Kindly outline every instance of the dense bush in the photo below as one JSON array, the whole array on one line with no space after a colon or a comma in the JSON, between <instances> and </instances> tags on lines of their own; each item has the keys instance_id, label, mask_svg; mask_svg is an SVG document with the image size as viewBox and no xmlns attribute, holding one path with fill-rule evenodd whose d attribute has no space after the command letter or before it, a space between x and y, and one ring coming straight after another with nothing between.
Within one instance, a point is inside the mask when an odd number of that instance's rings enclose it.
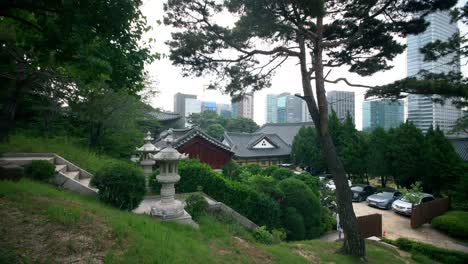
<instances>
[{"instance_id":1,"label":"dense bush","mask_svg":"<svg viewBox=\"0 0 468 264\"><path fill-rule=\"evenodd\" d=\"M221 169L222 169L222 174L227 178L233 180L240 180L239 176L242 171L242 169L240 165L235 161L234 160L230 160L230 161L223 165Z\"/></svg>"},{"instance_id":2,"label":"dense bush","mask_svg":"<svg viewBox=\"0 0 468 264\"><path fill-rule=\"evenodd\" d=\"M131 210L137 207L143 199L146 190L145 185L145 178L141 169L132 164L123 162L113 162L106 165L95 174L91 181L91 185L99 189L98 195L99 199L120 209L127 210Z\"/></svg>"},{"instance_id":3,"label":"dense bush","mask_svg":"<svg viewBox=\"0 0 468 264\"><path fill-rule=\"evenodd\" d=\"M273 178L269 176L257 175L253 175L248 179L247 184L253 188L257 191L263 193L276 200L281 200L284 196L282 192L277 185L277 183Z\"/></svg>"},{"instance_id":4,"label":"dense bush","mask_svg":"<svg viewBox=\"0 0 468 264\"><path fill-rule=\"evenodd\" d=\"M291 208L295 208L300 215L302 216L304 225L305 234L305 238L310 239L320 236L326 229L325 223L322 222L322 209L319 200L309 187L301 181L293 178L289 178L280 182L278 185L285 195L281 205L283 209Z\"/></svg>"},{"instance_id":5,"label":"dense bush","mask_svg":"<svg viewBox=\"0 0 468 264\"><path fill-rule=\"evenodd\" d=\"M277 227L280 222L279 218L280 214L280 210L278 204L274 202L271 198L258 192L242 183L230 180L215 172L207 165L196 160L180 161L179 168L179 172L181 179L176 187L178 192L196 192L198 185L202 187L203 191L215 199L224 203L259 225L265 225L270 228Z\"/></svg>"},{"instance_id":6,"label":"dense bush","mask_svg":"<svg viewBox=\"0 0 468 264\"><path fill-rule=\"evenodd\" d=\"M185 201L186 205L185 206L186 211L191 215L194 220L197 220L208 211L208 203L204 197L202 195L198 194L193 194L188 197Z\"/></svg>"},{"instance_id":7,"label":"dense bush","mask_svg":"<svg viewBox=\"0 0 468 264\"><path fill-rule=\"evenodd\" d=\"M450 264L461 264L468 263L468 254L466 253L436 247L432 245L414 241L404 238L399 238L395 241L387 240L385 241L395 245L401 249L407 251L414 253L419 253L441 263Z\"/></svg>"},{"instance_id":8,"label":"dense bush","mask_svg":"<svg viewBox=\"0 0 468 264\"><path fill-rule=\"evenodd\" d=\"M306 234L304 222L304 218L302 216L295 208L291 207L288 207L282 210L282 224L283 228L285 228L287 235L287 239L290 240L301 240L305 239L305 234Z\"/></svg>"},{"instance_id":9,"label":"dense bush","mask_svg":"<svg viewBox=\"0 0 468 264\"><path fill-rule=\"evenodd\" d=\"M243 170L246 171L250 172L253 175L260 174L262 171L262 167L260 165L256 164L247 164L242 167Z\"/></svg>"},{"instance_id":10,"label":"dense bush","mask_svg":"<svg viewBox=\"0 0 468 264\"><path fill-rule=\"evenodd\" d=\"M435 228L446 233L451 236L463 239L468 239L468 212L460 211L453 211L445 213L445 214L435 218L431 221L431 225Z\"/></svg>"},{"instance_id":11,"label":"dense bush","mask_svg":"<svg viewBox=\"0 0 468 264\"><path fill-rule=\"evenodd\" d=\"M295 175L293 171L289 169L283 168L279 168L273 172L271 176L275 179L279 181L292 177Z\"/></svg>"},{"instance_id":12,"label":"dense bush","mask_svg":"<svg viewBox=\"0 0 468 264\"><path fill-rule=\"evenodd\" d=\"M275 165L271 165L271 166L266 167L262 169L262 174L268 176L272 176L275 171L279 169L279 167Z\"/></svg>"},{"instance_id":13,"label":"dense bush","mask_svg":"<svg viewBox=\"0 0 468 264\"><path fill-rule=\"evenodd\" d=\"M49 162L44 160L34 160L26 167L25 172L26 176L32 179L38 180L41 181L47 181L51 179L55 174L55 166Z\"/></svg>"},{"instance_id":14,"label":"dense bush","mask_svg":"<svg viewBox=\"0 0 468 264\"><path fill-rule=\"evenodd\" d=\"M302 173L293 175L295 176L292 177L302 181L303 182L312 190L317 197L320 195L320 191L319 193L320 187L320 181L319 177L313 176L310 174L306 172Z\"/></svg>"},{"instance_id":15,"label":"dense bush","mask_svg":"<svg viewBox=\"0 0 468 264\"><path fill-rule=\"evenodd\" d=\"M266 226L262 226L257 228L256 228L253 233L253 236L256 241L265 244L271 244L274 242L273 235L267 230Z\"/></svg>"}]
</instances>

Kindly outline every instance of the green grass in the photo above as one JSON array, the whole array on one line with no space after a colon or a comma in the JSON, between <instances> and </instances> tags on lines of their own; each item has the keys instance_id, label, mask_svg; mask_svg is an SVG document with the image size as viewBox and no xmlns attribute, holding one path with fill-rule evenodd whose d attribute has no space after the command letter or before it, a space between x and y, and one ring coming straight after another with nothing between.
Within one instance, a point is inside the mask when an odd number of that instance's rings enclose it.
<instances>
[{"instance_id":1,"label":"green grass","mask_svg":"<svg viewBox=\"0 0 468 264\"><path fill-rule=\"evenodd\" d=\"M266 245L255 242L251 234L231 220L217 215L203 216L199 221L200 229L196 230L189 226L172 223L163 223L153 218L117 210L102 204L95 198L62 191L45 184L24 179L18 182L0 181L0 263L28 262L72 262L78 259L84 262L93 262L99 260L109 263L305 263L316 262L357 263L361 260L336 253L340 246L339 242L331 243L314 240ZM404 263L403 259L410 263L416 263L413 259L400 257L396 251L368 241L367 246L367 263Z\"/></svg>"},{"instance_id":2,"label":"green grass","mask_svg":"<svg viewBox=\"0 0 468 264\"><path fill-rule=\"evenodd\" d=\"M101 168L105 163L117 160L104 155L100 155L85 148L79 147L75 139L65 137L49 138L45 138L33 137L20 134L15 134L10 137L8 142L2 143L0 145L0 153L11 152L41 153L55 153L76 164L89 172L94 173Z\"/></svg>"}]
</instances>

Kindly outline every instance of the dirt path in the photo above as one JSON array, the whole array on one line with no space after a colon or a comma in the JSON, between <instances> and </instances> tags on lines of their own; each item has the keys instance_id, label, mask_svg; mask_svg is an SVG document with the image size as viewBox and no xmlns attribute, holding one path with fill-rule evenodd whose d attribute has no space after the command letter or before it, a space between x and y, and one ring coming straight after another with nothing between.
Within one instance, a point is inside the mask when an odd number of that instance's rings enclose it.
<instances>
[{"instance_id":1,"label":"dirt path","mask_svg":"<svg viewBox=\"0 0 468 264\"><path fill-rule=\"evenodd\" d=\"M432 228L430 224L426 224L416 229L412 229L410 225L410 218L395 213L391 210L383 210L367 206L366 202L362 202L360 203L353 203L354 210L357 216L379 213L377 214L382 214L383 227L383 231L386 231L386 237L390 239L396 239L402 237L404 237L444 248L468 252L468 245L462 243Z\"/></svg>"}]
</instances>

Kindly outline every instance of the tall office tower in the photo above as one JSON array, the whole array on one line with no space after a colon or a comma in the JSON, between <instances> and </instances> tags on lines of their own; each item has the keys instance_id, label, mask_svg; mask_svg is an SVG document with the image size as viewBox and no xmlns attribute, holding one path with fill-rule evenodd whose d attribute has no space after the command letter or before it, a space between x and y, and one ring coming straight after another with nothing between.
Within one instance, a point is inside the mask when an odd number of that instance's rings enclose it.
<instances>
[{"instance_id":1,"label":"tall office tower","mask_svg":"<svg viewBox=\"0 0 468 264\"><path fill-rule=\"evenodd\" d=\"M191 98L186 98L185 101L185 111L183 116L185 117L184 122L185 127L190 127L191 125L188 121L187 119L191 114L196 113L201 113L202 105L201 101Z\"/></svg>"},{"instance_id":2,"label":"tall office tower","mask_svg":"<svg viewBox=\"0 0 468 264\"><path fill-rule=\"evenodd\" d=\"M305 122L311 122L313 121L309 112L309 110L307 104L303 99L302 101L302 120L300 121Z\"/></svg>"},{"instance_id":3,"label":"tall office tower","mask_svg":"<svg viewBox=\"0 0 468 264\"><path fill-rule=\"evenodd\" d=\"M232 109L230 104L225 104L217 103L216 107L216 111L218 115L223 117L228 118L232 117Z\"/></svg>"},{"instance_id":4,"label":"tall office tower","mask_svg":"<svg viewBox=\"0 0 468 264\"><path fill-rule=\"evenodd\" d=\"M232 103L232 116L235 117L242 117L246 118L253 119L254 109L254 97L253 93L246 93L240 101Z\"/></svg>"},{"instance_id":5,"label":"tall office tower","mask_svg":"<svg viewBox=\"0 0 468 264\"><path fill-rule=\"evenodd\" d=\"M302 117L303 107L301 99L289 93L283 93L278 95L267 95L267 123L294 123L302 121Z\"/></svg>"},{"instance_id":6,"label":"tall office tower","mask_svg":"<svg viewBox=\"0 0 468 264\"><path fill-rule=\"evenodd\" d=\"M277 115L278 108L277 105L278 96L273 94L267 94L267 96L266 101L267 99L266 108L266 123L277 123L278 118Z\"/></svg>"},{"instance_id":7,"label":"tall office tower","mask_svg":"<svg viewBox=\"0 0 468 264\"><path fill-rule=\"evenodd\" d=\"M176 93L174 96L174 112L179 114L183 117L181 119L184 124L185 124L186 110L186 100L189 99L195 99L196 101L197 96L195 95L186 94L180 93Z\"/></svg>"},{"instance_id":8,"label":"tall office tower","mask_svg":"<svg viewBox=\"0 0 468 264\"><path fill-rule=\"evenodd\" d=\"M216 112L217 110L217 106L216 102L213 102L203 101L201 105L201 110L202 112L207 111L212 111Z\"/></svg>"},{"instance_id":9,"label":"tall office tower","mask_svg":"<svg viewBox=\"0 0 468 264\"><path fill-rule=\"evenodd\" d=\"M400 124L404 122L404 100L398 100L394 101L390 99L377 99L373 100L368 100L363 102L363 131L371 131L378 127L381 127L387 130L388 129L399 126Z\"/></svg>"},{"instance_id":10,"label":"tall office tower","mask_svg":"<svg viewBox=\"0 0 468 264\"><path fill-rule=\"evenodd\" d=\"M418 35L412 35L408 36L407 43L408 47L407 54L407 73L408 77L417 77L420 70L425 70L434 73L447 73L451 71L460 72L460 67L459 60L454 53L441 58L436 61L424 61L424 55L420 53L420 48L431 42L438 40L446 40L459 31L456 23L451 23L451 16L446 12L439 12L428 15L425 19L431 24L426 31ZM455 123L458 118L462 117L462 110L457 108L452 104L452 100L447 99L443 105L434 102L435 96L408 95L408 120L412 122L425 133L430 126L438 126L445 132L449 131ZM451 63L455 59L456 63Z\"/></svg>"},{"instance_id":11,"label":"tall office tower","mask_svg":"<svg viewBox=\"0 0 468 264\"><path fill-rule=\"evenodd\" d=\"M353 120L355 120L355 93L346 91L327 91L328 112L330 114L332 113L332 109L335 111L339 120L345 120L347 112L349 112Z\"/></svg>"}]
</instances>

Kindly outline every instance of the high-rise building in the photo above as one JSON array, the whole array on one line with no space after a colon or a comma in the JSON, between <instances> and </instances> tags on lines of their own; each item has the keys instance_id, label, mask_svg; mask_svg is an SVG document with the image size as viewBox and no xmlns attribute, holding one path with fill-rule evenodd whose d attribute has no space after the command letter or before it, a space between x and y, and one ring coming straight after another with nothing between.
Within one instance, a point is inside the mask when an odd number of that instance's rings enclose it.
<instances>
[{"instance_id":1,"label":"high-rise building","mask_svg":"<svg viewBox=\"0 0 468 264\"><path fill-rule=\"evenodd\" d=\"M451 54L434 61L424 61L424 55L420 53L420 49L429 43L438 40L446 40L459 31L456 23L451 23L451 15L447 12L439 12L428 15L425 20L431 23L426 31L418 35L409 35L407 42L408 47L407 54L407 73L409 77L417 77L421 70L423 70L434 73L460 72L460 67L459 60L456 54ZM445 100L443 105L433 102L436 96L408 95L408 120L412 122L425 133L430 126L438 126L445 132L449 131L453 126L458 118L462 117L462 110L455 107L450 99Z\"/></svg>"},{"instance_id":2,"label":"high-rise building","mask_svg":"<svg viewBox=\"0 0 468 264\"><path fill-rule=\"evenodd\" d=\"M267 112L266 110L267 118L267 123L296 123L302 121L302 111L303 113L302 99L288 93L284 93L277 95L267 95Z\"/></svg>"},{"instance_id":3,"label":"high-rise building","mask_svg":"<svg viewBox=\"0 0 468 264\"><path fill-rule=\"evenodd\" d=\"M254 109L254 97L253 93L246 93L239 101L235 102L232 103L232 116L235 117L242 117L246 118L253 119Z\"/></svg>"},{"instance_id":4,"label":"high-rise building","mask_svg":"<svg viewBox=\"0 0 468 264\"><path fill-rule=\"evenodd\" d=\"M222 104L218 103L216 106L216 111L218 115L223 117L228 118L232 117L232 109L230 104Z\"/></svg>"},{"instance_id":5,"label":"high-rise building","mask_svg":"<svg viewBox=\"0 0 468 264\"><path fill-rule=\"evenodd\" d=\"M277 123L277 114L278 110L277 105L278 96L273 94L267 94L266 113L266 123Z\"/></svg>"},{"instance_id":6,"label":"high-rise building","mask_svg":"<svg viewBox=\"0 0 468 264\"><path fill-rule=\"evenodd\" d=\"M216 102L203 101L201 105L201 110L202 112L207 111L215 111L216 113L217 109L217 105Z\"/></svg>"},{"instance_id":7,"label":"high-rise building","mask_svg":"<svg viewBox=\"0 0 468 264\"><path fill-rule=\"evenodd\" d=\"M308 108L307 104L303 99L302 102L302 120L300 121L305 122L311 122L313 121Z\"/></svg>"},{"instance_id":8,"label":"high-rise building","mask_svg":"<svg viewBox=\"0 0 468 264\"><path fill-rule=\"evenodd\" d=\"M197 99L197 96L195 95L179 93L176 93L174 96L174 112L179 114L179 115L183 117L181 119L184 124L185 124L186 111L186 100L189 99Z\"/></svg>"},{"instance_id":9,"label":"high-rise building","mask_svg":"<svg viewBox=\"0 0 468 264\"><path fill-rule=\"evenodd\" d=\"M335 111L339 120L345 120L348 111L354 121L355 119L355 93L347 91L327 91L328 112L330 115L333 109Z\"/></svg>"},{"instance_id":10,"label":"high-rise building","mask_svg":"<svg viewBox=\"0 0 468 264\"><path fill-rule=\"evenodd\" d=\"M190 127L191 125L187 120L187 119L191 114L195 113L199 113L201 112L202 104L199 100L191 98L186 98L185 101L185 108L184 117L185 117L184 121L185 127Z\"/></svg>"},{"instance_id":11,"label":"high-rise building","mask_svg":"<svg viewBox=\"0 0 468 264\"><path fill-rule=\"evenodd\" d=\"M404 102L403 100L379 99L369 100L363 102L363 131L371 131L377 127L381 127L385 129L390 129L390 128L399 126L400 124L404 122Z\"/></svg>"}]
</instances>

